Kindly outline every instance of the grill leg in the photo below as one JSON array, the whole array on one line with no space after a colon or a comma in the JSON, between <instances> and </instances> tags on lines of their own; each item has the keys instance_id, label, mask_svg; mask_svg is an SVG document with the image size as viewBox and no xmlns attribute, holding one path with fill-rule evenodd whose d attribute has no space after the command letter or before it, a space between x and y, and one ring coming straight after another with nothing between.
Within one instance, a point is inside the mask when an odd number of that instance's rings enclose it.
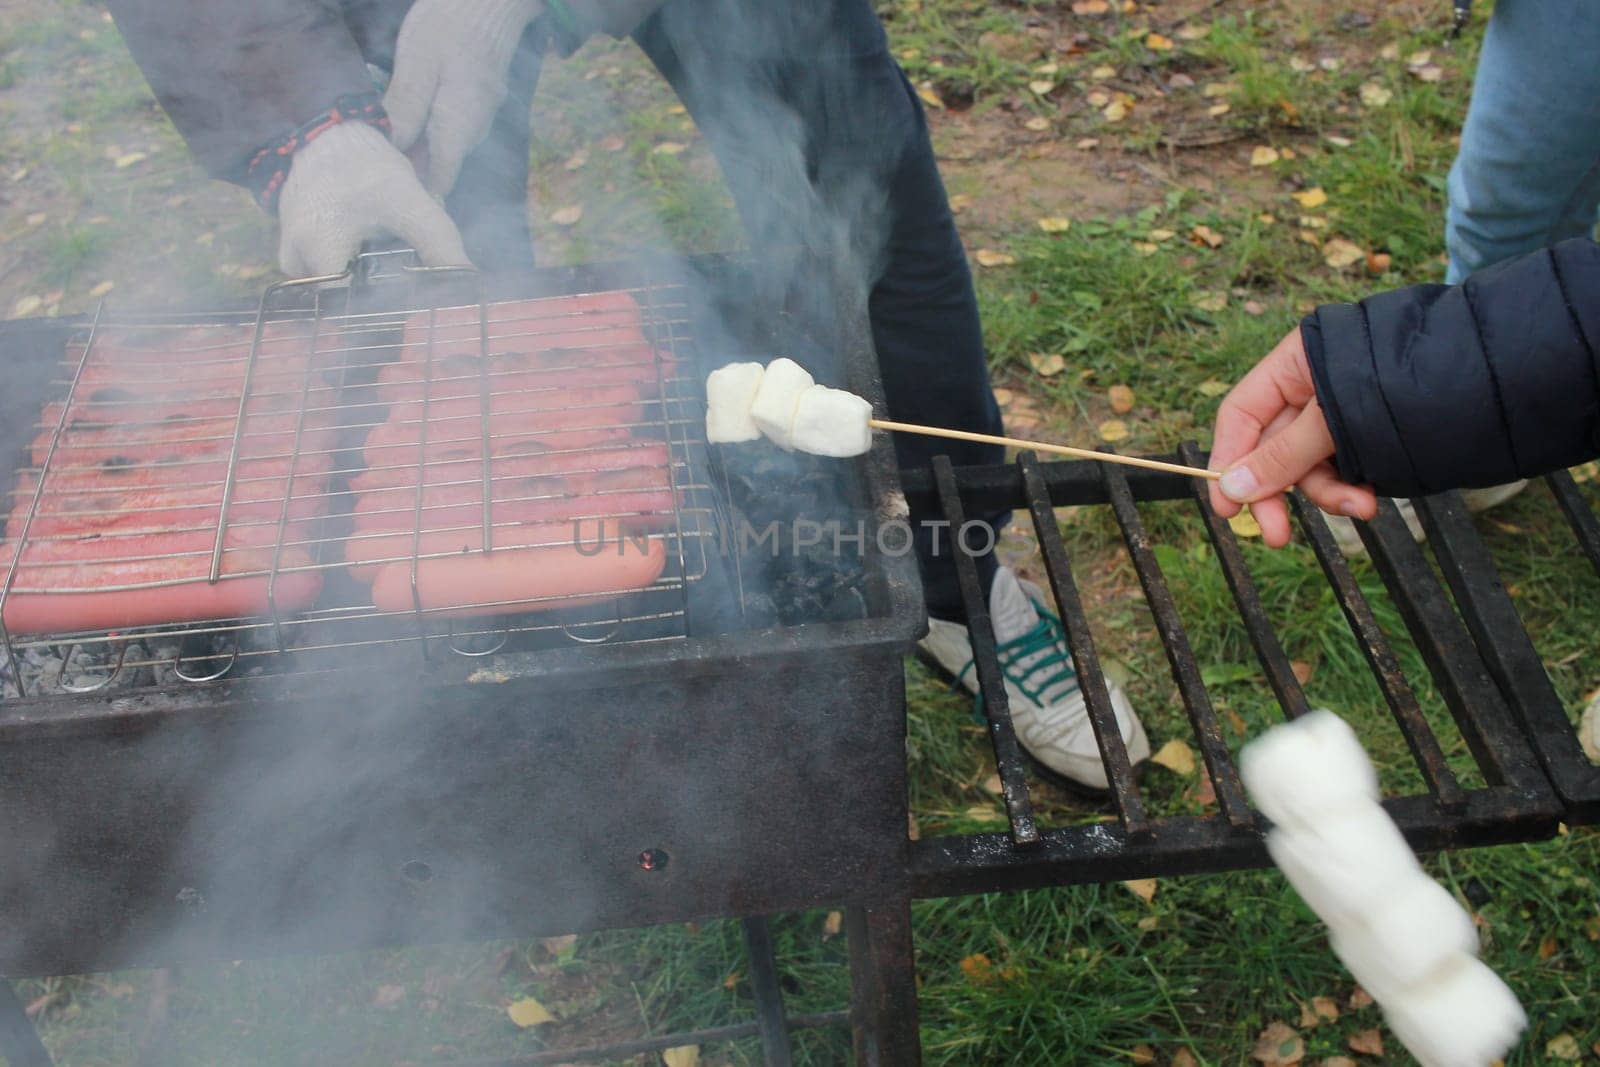
<instances>
[{"instance_id":1,"label":"grill leg","mask_svg":"<svg viewBox=\"0 0 1600 1067\"><path fill-rule=\"evenodd\" d=\"M852 1018L855 1058L858 1067L910 1067L921 1063L921 1055L910 905L908 898L846 910L852 974Z\"/></svg>"},{"instance_id":2,"label":"grill leg","mask_svg":"<svg viewBox=\"0 0 1600 1067\"><path fill-rule=\"evenodd\" d=\"M52 1067L53 1061L40 1039L10 981L0 977L0 1053L11 1067Z\"/></svg>"},{"instance_id":3,"label":"grill leg","mask_svg":"<svg viewBox=\"0 0 1600 1067\"><path fill-rule=\"evenodd\" d=\"M769 920L764 915L743 919L744 936L750 965L751 979L757 1013L765 1067L791 1067L792 1056L782 991L779 982Z\"/></svg>"}]
</instances>

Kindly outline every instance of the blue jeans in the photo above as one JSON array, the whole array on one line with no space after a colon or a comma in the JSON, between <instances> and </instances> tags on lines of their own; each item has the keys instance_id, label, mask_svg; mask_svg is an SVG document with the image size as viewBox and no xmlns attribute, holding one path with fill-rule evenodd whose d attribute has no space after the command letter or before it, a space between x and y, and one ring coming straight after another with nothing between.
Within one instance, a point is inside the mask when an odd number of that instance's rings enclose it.
<instances>
[{"instance_id":1,"label":"blue jeans","mask_svg":"<svg viewBox=\"0 0 1600 1067\"><path fill-rule=\"evenodd\" d=\"M1446 240L1449 257L1448 282L1457 283L1476 270L1572 237L1592 235L1600 202L1600 7L1591 0L1498 0L1490 18L1459 153L1449 176Z\"/></svg>"}]
</instances>

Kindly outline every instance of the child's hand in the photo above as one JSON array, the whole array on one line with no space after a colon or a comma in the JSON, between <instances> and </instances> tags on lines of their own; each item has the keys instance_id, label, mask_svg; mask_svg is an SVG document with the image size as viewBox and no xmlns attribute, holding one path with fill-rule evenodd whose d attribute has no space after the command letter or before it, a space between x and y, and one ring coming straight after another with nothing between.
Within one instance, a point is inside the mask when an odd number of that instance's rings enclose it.
<instances>
[{"instance_id":1,"label":"child's hand","mask_svg":"<svg viewBox=\"0 0 1600 1067\"><path fill-rule=\"evenodd\" d=\"M1248 503L1268 545L1281 548L1291 537L1288 510L1282 494L1295 484L1324 511L1367 520L1376 515L1377 499L1370 488L1341 482L1331 461L1336 448L1316 398L1299 328L1293 330L1227 394L1218 412L1210 467L1226 472L1210 489L1212 507L1225 518L1239 513L1240 505Z\"/></svg>"}]
</instances>

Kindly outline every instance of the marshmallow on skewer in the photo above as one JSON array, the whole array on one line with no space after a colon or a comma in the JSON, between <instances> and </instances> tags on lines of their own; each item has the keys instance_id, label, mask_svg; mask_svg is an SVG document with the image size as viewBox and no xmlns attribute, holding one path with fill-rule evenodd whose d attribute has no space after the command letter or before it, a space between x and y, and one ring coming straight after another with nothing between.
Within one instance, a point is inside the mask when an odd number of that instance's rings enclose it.
<instances>
[{"instance_id":1,"label":"marshmallow on skewer","mask_svg":"<svg viewBox=\"0 0 1600 1067\"><path fill-rule=\"evenodd\" d=\"M1515 1044L1528 1019L1515 995L1491 969L1474 957L1462 956L1447 972L1419 986L1409 988L1387 1002L1380 1002L1386 1020L1393 1031L1423 1067L1455 1067L1488 1065L1501 1059Z\"/></svg>"},{"instance_id":2,"label":"marshmallow on skewer","mask_svg":"<svg viewBox=\"0 0 1600 1067\"><path fill-rule=\"evenodd\" d=\"M802 394L816 383L811 375L791 359L780 358L769 363L764 373L750 409L750 417L762 433L782 448L793 450L792 435L796 411Z\"/></svg>"},{"instance_id":3,"label":"marshmallow on skewer","mask_svg":"<svg viewBox=\"0 0 1600 1067\"><path fill-rule=\"evenodd\" d=\"M726 365L711 373L706 380L707 409L706 414L707 443L733 443L757 440L761 437L760 429L752 417L752 407L764 377L764 368L759 362L741 362Z\"/></svg>"},{"instance_id":4,"label":"marshmallow on skewer","mask_svg":"<svg viewBox=\"0 0 1600 1067\"><path fill-rule=\"evenodd\" d=\"M826 457L846 458L864 454L872 448L871 404L863 398L849 392L820 385L814 385L801 394L796 410L791 435L791 447L799 451Z\"/></svg>"},{"instance_id":5,"label":"marshmallow on skewer","mask_svg":"<svg viewBox=\"0 0 1600 1067\"><path fill-rule=\"evenodd\" d=\"M1330 946L1349 971L1376 997L1383 1000L1438 977L1465 956L1476 956L1480 942L1473 920L1449 892L1420 870L1386 896L1381 906L1370 908L1360 923L1337 923L1330 928Z\"/></svg>"},{"instance_id":6,"label":"marshmallow on skewer","mask_svg":"<svg viewBox=\"0 0 1600 1067\"><path fill-rule=\"evenodd\" d=\"M1376 774L1356 735L1342 719L1328 710L1317 710L1282 728L1271 730L1244 748L1238 761L1241 778L1259 809L1279 827L1322 824L1332 813L1348 806L1377 802L1380 795Z\"/></svg>"},{"instance_id":7,"label":"marshmallow on skewer","mask_svg":"<svg viewBox=\"0 0 1600 1067\"><path fill-rule=\"evenodd\" d=\"M1385 903L1388 895L1412 878L1426 877L1416 858L1390 817L1376 803L1343 811L1331 809L1317 827L1276 828L1268 834L1266 844L1273 861L1314 912L1330 925L1362 921L1362 917Z\"/></svg>"}]
</instances>

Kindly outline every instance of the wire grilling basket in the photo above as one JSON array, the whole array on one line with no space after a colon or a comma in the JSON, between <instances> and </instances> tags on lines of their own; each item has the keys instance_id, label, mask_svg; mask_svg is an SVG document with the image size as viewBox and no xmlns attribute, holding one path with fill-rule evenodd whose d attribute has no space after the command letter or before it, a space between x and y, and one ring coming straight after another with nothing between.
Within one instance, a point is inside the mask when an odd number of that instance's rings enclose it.
<instances>
[{"instance_id":1,"label":"wire grilling basket","mask_svg":"<svg viewBox=\"0 0 1600 1067\"><path fill-rule=\"evenodd\" d=\"M85 692L140 680L205 682L246 668L316 670L350 661L345 649L409 646L474 658L508 646L682 639L689 634L689 588L711 568L721 497L709 488L688 297L680 281L507 301L486 296L475 275L406 269L379 255L359 265L361 285L311 278L269 288L254 312L164 316L112 314L103 307L69 341L10 488L0 559L0 640L13 690Z\"/></svg>"}]
</instances>

